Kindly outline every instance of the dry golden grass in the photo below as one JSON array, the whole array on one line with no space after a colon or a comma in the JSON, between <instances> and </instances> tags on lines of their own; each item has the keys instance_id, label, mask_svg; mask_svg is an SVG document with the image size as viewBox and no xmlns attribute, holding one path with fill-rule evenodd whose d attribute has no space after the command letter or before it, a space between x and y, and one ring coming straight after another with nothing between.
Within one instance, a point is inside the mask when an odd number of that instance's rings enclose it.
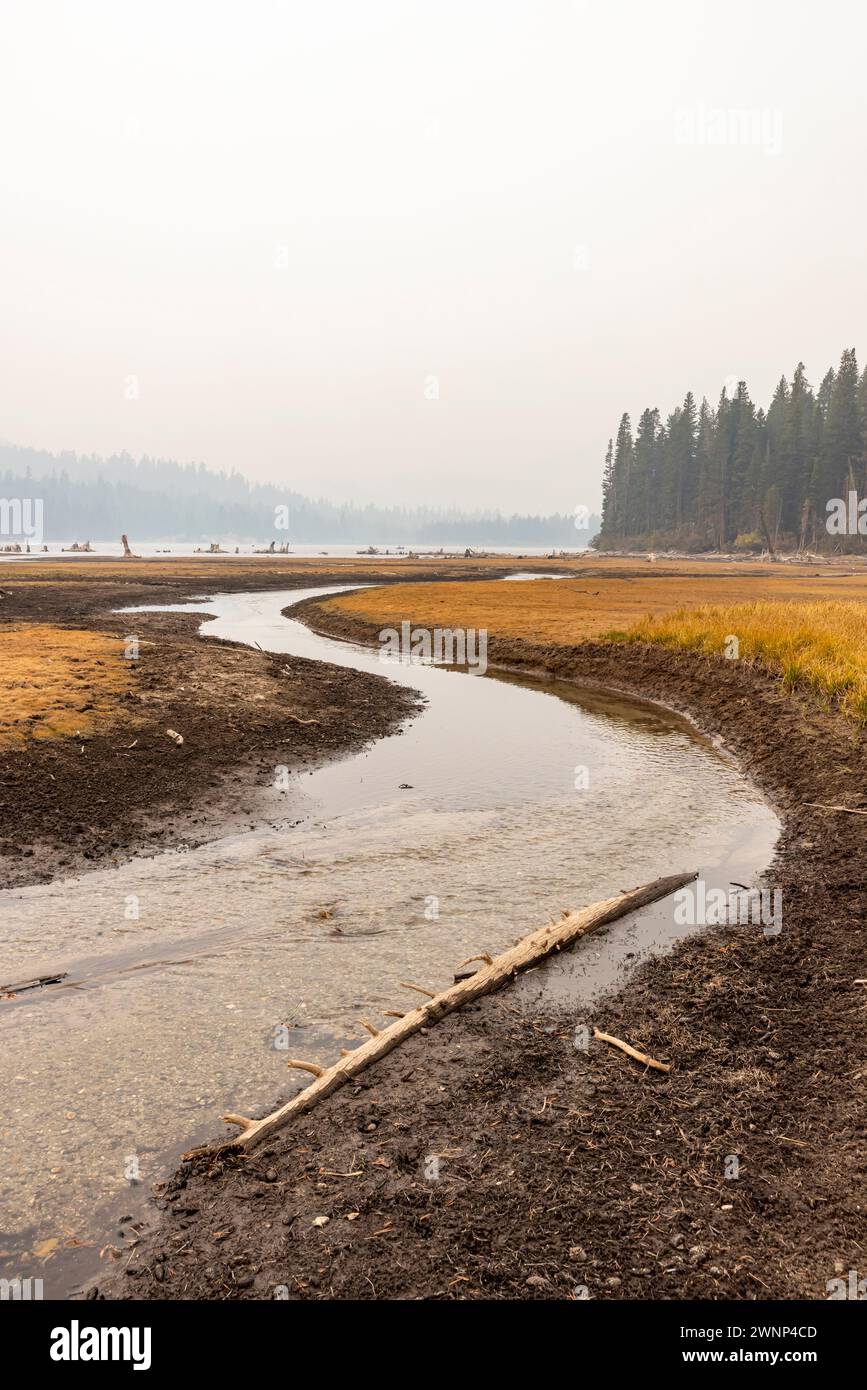
<instances>
[{"instance_id":1,"label":"dry golden grass","mask_svg":"<svg viewBox=\"0 0 867 1390\"><path fill-rule=\"evenodd\" d=\"M724 637L739 635L741 658L761 660L780 673L788 686L804 684L836 700L857 720L867 716L867 644L859 636L867 593L867 569L845 564L790 567L699 559L651 563L636 557L599 558L590 555L558 565L571 579L508 583L477 578L491 560L441 561L446 572L474 577L442 583L401 583L332 600L334 607L381 626L397 626L404 618L425 626L483 628L493 636L567 645L618 633L696 649L722 651ZM132 677L118 638L45 626L19 624L0 629L0 746L37 738L87 733L111 718ZM2 587L61 585L67 580L104 581L154 579L190 580L203 590L219 589L219 572L249 575L287 571L365 569L372 580L430 570L434 557L411 561L383 557L228 559L161 558L139 561L84 560L5 564L0 569ZM551 561L534 561L546 569L556 568Z\"/></svg>"},{"instance_id":2,"label":"dry golden grass","mask_svg":"<svg viewBox=\"0 0 867 1390\"><path fill-rule=\"evenodd\" d=\"M368 575L373 583L379 578L407 577L438 570L475 576L508 564L521 568L525 562L502 557L444 557L426 555L413 559L399 557L352 555L312 557L223 555L211 557L151 557L127 560L105 557L101 558L14 560L0 562L0 588L22 584L62 583L68 580L86 582L202 580L204 590L217 591L221 575L254 580L258 576L284 573L290 577L308 573L332 575L339 580L349 571ZM534 559L527 562L533 566L570 573L578 561L547 561Z\"/></svg>"},{"instance_id":3,"label":"dry golden grass","mask_svg":"<svg viewBox=\"0 0 867 1390\"><path fill-rule=\"evenodd\" d=\"M487 630L490 637L517 638L541 644L573 645L584 640L642 640L723 657L728 637L737 636L739 659L758 662L780 675L786 689L803 688L833 702L858 723L867 722L867 575L827 577L825 573L765 569L760 577L732 566L730 572L690 575L674 570L644 574L629 579L618 573L581 576L580 580L399 585L376 591L363 591L332 600L329 606L366 621L393 627L406 618L423 627L473 627Z\"/></svg>"},{"instance_id":4,"label":"dry golden grass","mask_svg":"<svg viewBox=\"0 0 867 1390\"><path fill-rule=\"evenodd\" d=\"M867 564L860 560L841 562L833 566L785 567L752 560L734 562L713 557L659 560L651 564L644 556L599 556L587 551L579 557L564 560L539 557L491 556L454 557L423 554L413 559L394 556L220 556L212 557L154 556L124 561L113 557L41 558L30 560L4 560L0 565L0 587L73 581L205 581L203 589L216 590L220 574L251 579L263 575L333 574L338 580L349 571L367 574L371 579L403 577L410 583L415 575L436 570L477 580L493 569L556 571L586 579L628 577L639 580L698 576L701 583L719 579L747 585L758 576L777 586L796 588L816 576L845 586L849 570L859 570L854 580L867 593Z\"/></svg>"},{"instance_id":5,"label":"dry golden grass","mask_svg":"<svg viewBox=\"0 0 867 1390\"><path fill-rule=\"evenodd\" d=\"M756 661L781 675L786 689L805 688L833 702L858 723L867 723L867 613L863 602L853 601L781 602L760 601L730 606L701 605L662 616L648 616L625 632L608 633L613 640L644 640L683 650L723 656L727 644L740 660ZM729 640L736 637L737 647Z\"/></svg>"},{"instance_id":6,"label":"dry golden grass","mask_svg":"<svg viewBox=\"0 0 867 1390\"><path fill-rule=\"evenodd\" d=\"M0 629L0 750L21 745L29 738L48 739L93 732L117 714L120 700L131 684L130 663L124 660L121 639L107 635L38 624L14 624Z\"/></svg>"},{"instance_id":7,"label":"dry golden grass","mask_svg":"<svg viewBox=\"0 0 867 1390\"><path fill-rule=\"evenodd\" d=\"M485 581L395 585L375 591L360 591L331 601L335 609L390 627L405 619L430 627L464 626L486 629L491 636L520 638L543 643L571 644L606 633L613 628L626 628L650 615L673 613L693 603L741 604L761 597L770 601L867 600L867 572L850 577L836 571L820 572L736 565L702 568L688 562L676 562L668 566L626 570L624 563L602 562L573 579L518 582Z\"/></svg>"},{"instance_id":8,"label":"dry golden grass","mask_svg":"<svg viewBox=\"0 0 867 1390\"><path fill-rule=\"evenodd\" d=\"M375 590L363 590L330 601L326 606L370 622L397 627L405 618L425 627L476 627L497 636L570 643L610 625L615 614L626 619L626 610L619 601L612 608L612 593L604 605L587 596L577 581L541 580L530 582L478 581L395 585ZM622 587L630 597L631 589L624 582Z\"/></svg>"}]
</instances>

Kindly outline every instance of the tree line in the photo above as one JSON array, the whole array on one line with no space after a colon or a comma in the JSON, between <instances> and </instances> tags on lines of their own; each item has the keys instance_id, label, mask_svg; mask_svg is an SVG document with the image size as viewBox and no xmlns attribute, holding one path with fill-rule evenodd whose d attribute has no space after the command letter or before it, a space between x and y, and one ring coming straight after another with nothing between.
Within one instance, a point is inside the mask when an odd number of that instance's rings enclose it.
<instances>
[{"instance_id":1,"label":"tree line","mask_svg":"<svg viewBox=\"0 0 867 1390\"><path fill-rule=\"evenodd\" d=\"M291 488L250 482L239 472L216 472L199 463L183 465L174 461L118 455L107 458L48 453L0 443L0 499L41 498L44 541L116 540L126 531L133 541L250 542L310 543L451 546L553 546L574 549L586 545L599 524L599 517L589 517L579 530L572 515L556 514L545 516L473 512L444 508L341 504L307 497ZM0 544L14 538L0 535Z\"/></svg>"},{"instance_id":2,"label":"tree line","mask_svg":"<svg viewBox=\"0 0 867 1390\"><path fill-rule=\"evenodd\" d=\"M714 410L705 398L698 406L692 391L663 421L658 408L645 408L634 431L629 414L622 415L616 437L609 441L604 470L602 527L594 543L600 549L637 548L674 548L687 550L852 549L865 546L865 536L829 534L828 519L834 499L845 499L851 491L867 497L867 369L859 376L855 349L844 350L838 368L829 370L814 390L800 361L790 379L781 376L767 410L756 407L743 380L730 395L724 388Z\"/></svg>"}]
</instances>

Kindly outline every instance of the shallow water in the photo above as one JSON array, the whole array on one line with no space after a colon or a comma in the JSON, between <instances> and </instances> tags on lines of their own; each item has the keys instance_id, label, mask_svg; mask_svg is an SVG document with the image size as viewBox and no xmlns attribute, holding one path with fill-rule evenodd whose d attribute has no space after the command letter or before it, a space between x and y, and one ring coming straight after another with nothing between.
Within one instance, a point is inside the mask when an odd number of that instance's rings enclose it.
<instances>
[{"instance_id":1,"label":"shallow water","mask_svg":"<svg viewBox=\"0 0 867 1390\"><path fill-rule=\"evenodd\" d=\"M65 982L0 1005L4 1108L0 1129L0 1273L44 1278L46 1295L60 1296L97 1268L100 1246L121 1246L119 1218L141 1215L149 1185L170 1170L180 1150L220 1133L223 1110L255 1113L305 1082L284 1067L287 1054L326 1063L365 1036L357 1021L411 1000L398 983L408 978L434 990L451 983L456 964L482 950L495 952L562 911L670 872L694 868L711 882L748 881L769 862L779 823L735 767L684 722L641 703L581 691L569 684L379 661L377 652L317 636L280 609L328 590L222 595L182 608L202 610L206 634L375 672L422 690L429 703L402 731L359 754L283 780L278 772L255 789L260 813L273 827L40 887L0 893L4 982L66 970ZM650 943L658 947L682 933L667 911L625 921L569 955L578 962L560 998L578 1006L614 983Z\"/></svg>"}]
</instances>

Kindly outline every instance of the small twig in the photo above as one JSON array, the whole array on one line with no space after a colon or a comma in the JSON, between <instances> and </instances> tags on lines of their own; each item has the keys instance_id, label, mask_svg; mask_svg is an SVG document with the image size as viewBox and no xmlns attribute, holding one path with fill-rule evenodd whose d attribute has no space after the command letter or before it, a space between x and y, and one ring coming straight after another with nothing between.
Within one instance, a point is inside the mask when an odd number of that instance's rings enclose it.
<instances>
[{"instance_id":1,"label":"small twig","mask_svg":"<svg viewBox=\"0 0 867 1390\"><path fill-rule=\"evenodd\" d=\"M616 1047L635 1060L650 1068L666 1073L671 1072L671 1064L661 1062L639 1051L619 1038L594 1028L594 1038L608 1043Z\"/></svg>"},{"instance_id":2,"label":"small twig","mask_svg":"<svg viewBox=\"0 0 867 1390\"><path fill-rule=\"evenodd\" d=\"M835 804L813 803L804 803L807 807L837 812L843 812L852 814L867 815L867 810Z\"/></svg>"}]
</instances>

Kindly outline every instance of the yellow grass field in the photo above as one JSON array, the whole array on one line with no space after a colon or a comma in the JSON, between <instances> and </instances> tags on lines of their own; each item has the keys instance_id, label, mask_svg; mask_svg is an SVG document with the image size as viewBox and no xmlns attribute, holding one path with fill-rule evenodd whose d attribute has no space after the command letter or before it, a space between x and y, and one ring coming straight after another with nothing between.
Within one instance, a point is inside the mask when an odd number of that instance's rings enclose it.
<instances>
[{"instance_id":1,"label":"yellow grass field","mask_svg":"<svg viewBox=\"0 0 867 1390\"><path fill-rule=\"evenodd\" d=\"M66 559L62 558L30 561L5 560L0 563L0 585L4 588L22 584L55 584L67 582L130 582L193 581L207 592L217 591L221 574L253 581L259 576L285 573L290 576L332 575L339 581L347 571L368 575L373 583L379 578L412 577L433 570L474 577L507 564L520 563L511 557L481 556L467 558L430 555L417 557L350 555L313 557L220 555L208 557L150 557L125 560L110 557ZM545 560L534 558L526 562L533 567L571 573L581 560Z\"/></svg>"},{"instance_id":2,"label":"yellow grass field","mask_svg":"<svg viewBox=\"0 0 867 1390\"><path fill-rule=\"evenodd\" d=\"M37 624L14 624L0 629L0 749L23 745L29 738L44 739L90 733L118 713L120 700L131 685L130 663L124 660L121 639L107 635Z\"/></svg>"},{"instance_id":3,"label":"yellow grass field","mask_svg":"<svg viewBox=\"0 0 867 1390\"><path fill-rule=\"evenodd\" d=\"M359 591L331 601L338 610L390 626L406 618L427 626L457 626L486 628L491 635L520 637L526 640L571 644L617 629L625 629L649 616L668 615L688 606L703 604L736 605L760 600L812 602L843 600L867 602L867 572L852 576L836 571L820 572L733 565L705 570L687 562L638 570L635 565L599 563L592 571L567 580L457 582L395 585L376 591Z\"/></svg>"},{"instance_id":4,"label":"yellow grass field","mask_svg":"<svg viewBox=\"0 0 867 1390\"><path fill-rule=\"evenodd\" d=\"M766 571L759 577L734 568L730 571L687 575L674 569L627 578L621 572L571 580L401 585L377 591L362 591L331 601L329 606L367 621L395 627L405 618L420 626L485 628L490 637L517 637L534 643L572 645L587 639L611 641L645 640L724 657L727 643L741 660L758 661L781 676L786 688L806 688L834 702L859 724L867 721L867 575L841 572ZM736 649L727 639L737 637Z\"/></svg>"},{"instance_id":5,"label":"yellow grass field","mask_svg":"<svg viewBox=\"0 0 867 1390\"><path fill-rule=\"evenodd\" d=\"M613 640L646 640L675 648L719 655L728 647L740 659L756 661L781 675L786 689L807 688L835 703L859 724L867 723L867 611L861 600L817 602L758 602L725 606L702 605L663 616L646 618L624 633L610 633Z\"/></svg>"}]
</instances>

